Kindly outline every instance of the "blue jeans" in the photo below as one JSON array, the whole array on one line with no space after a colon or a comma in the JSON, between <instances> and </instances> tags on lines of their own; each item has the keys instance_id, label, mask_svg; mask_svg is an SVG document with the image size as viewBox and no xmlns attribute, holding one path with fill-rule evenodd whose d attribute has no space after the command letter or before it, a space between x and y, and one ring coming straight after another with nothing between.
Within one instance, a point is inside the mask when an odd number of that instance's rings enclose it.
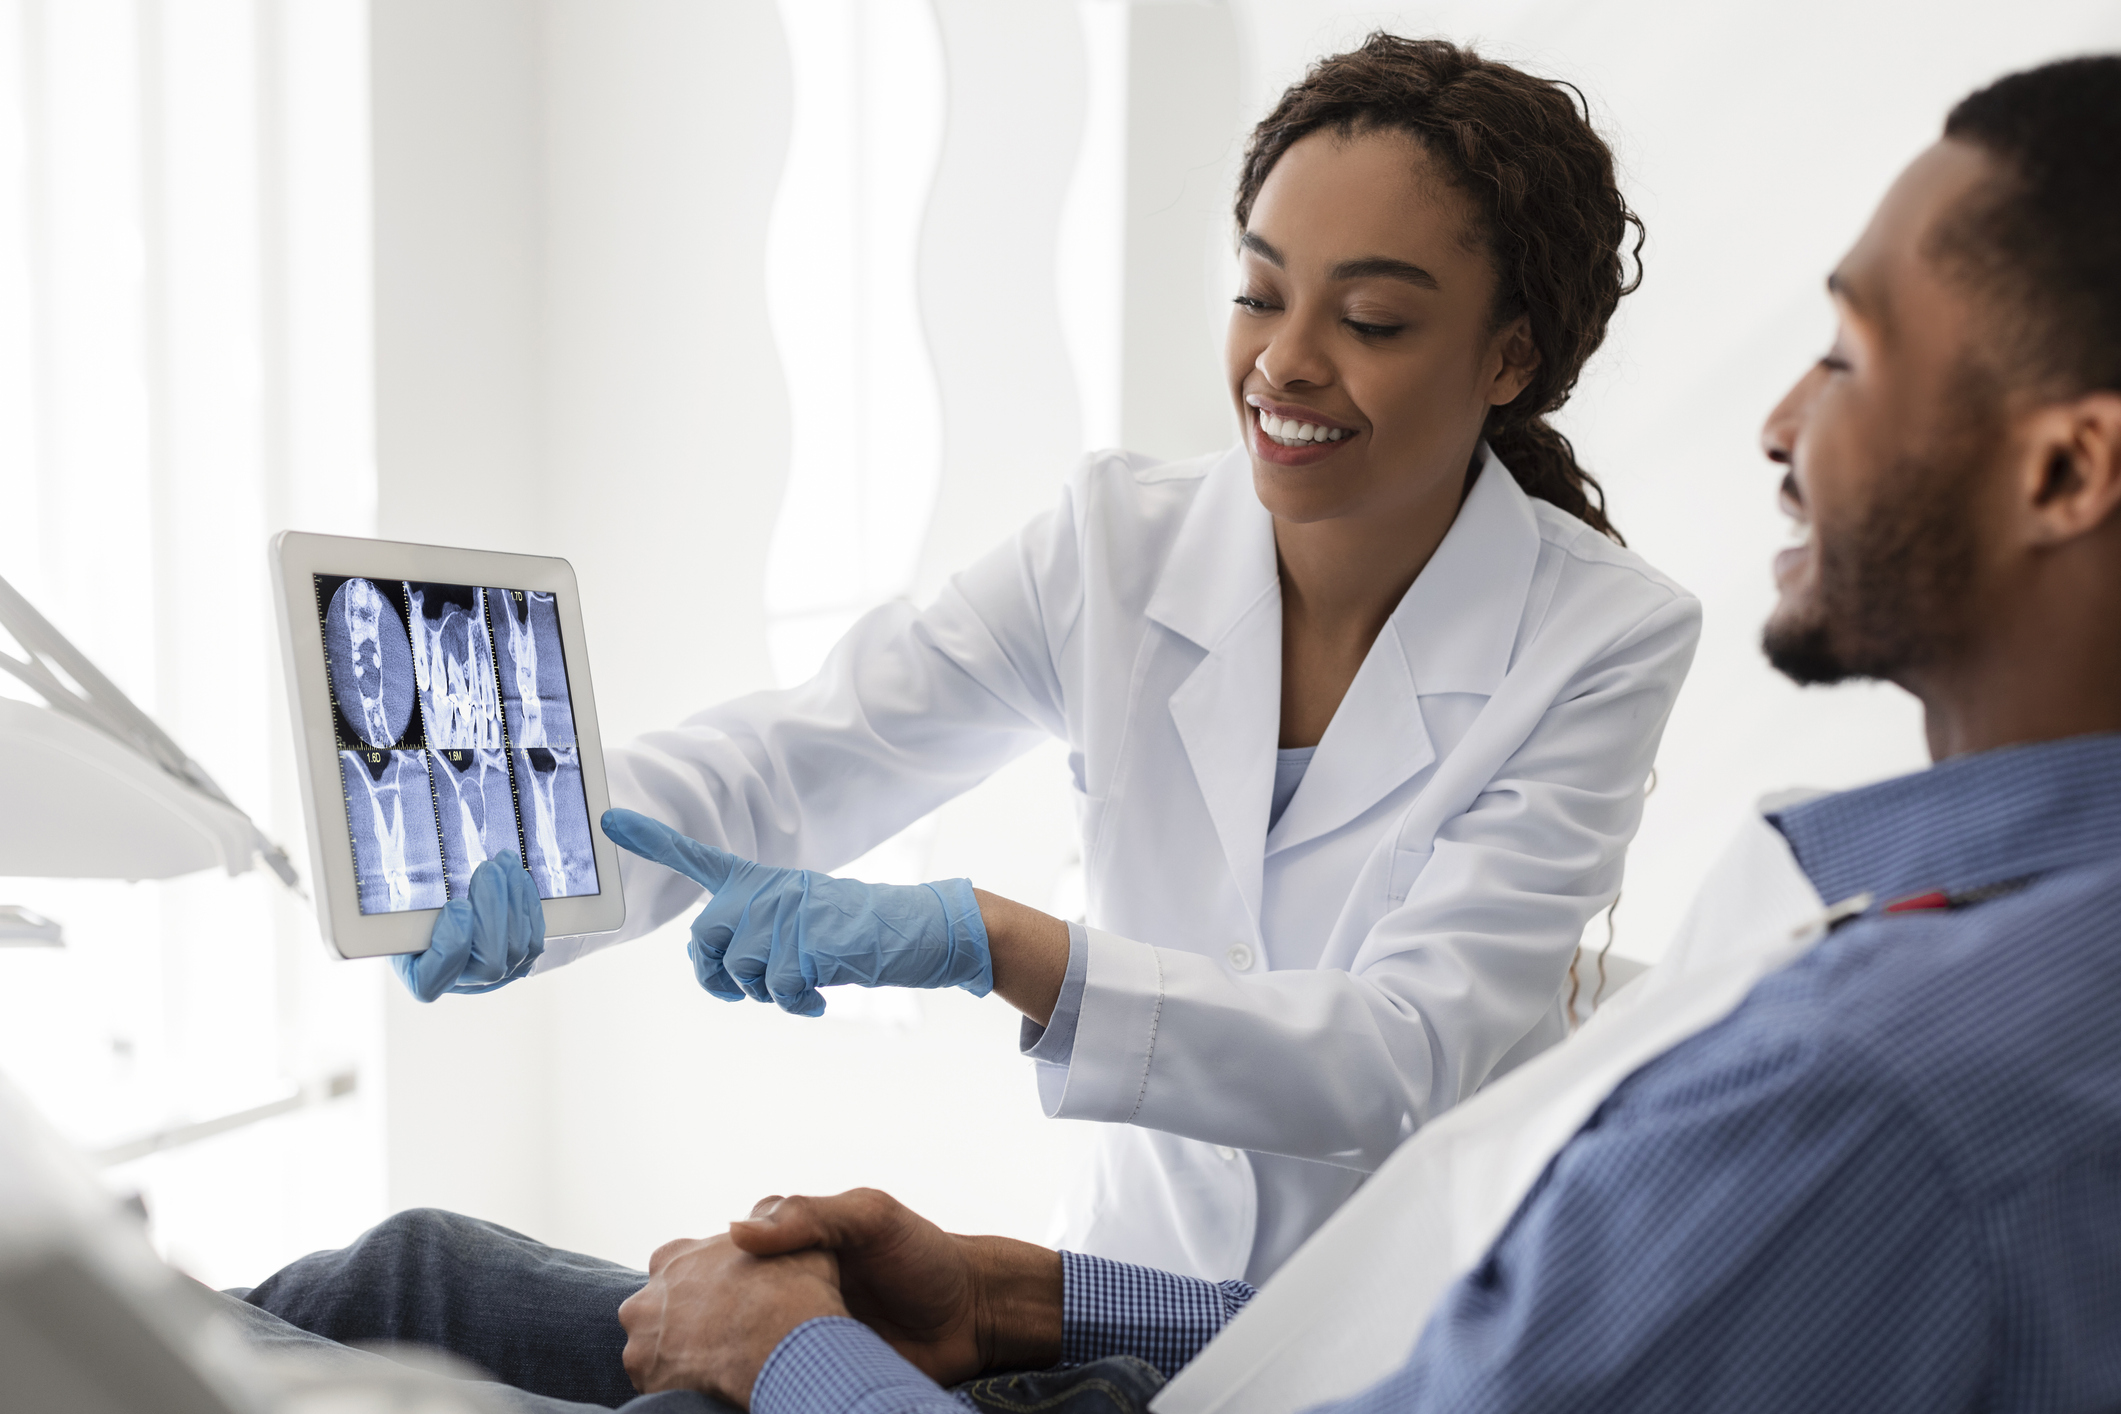
<instances>
[{"instance_id":1,"label":"blue jeans","mask_svg":"<svg viewBox=\"0 0 2121 1414\"><path fill-rule=\"evenodd\" d=\"M1150 1400L1165 1382L1161 1373L1146 1362L1131 1356L1117 1356L1074 1367L983 1377L955 1389L986 1414L1146 1414Z\"/></svg>"},{"instance_id":2,"label":"blue jeans","mask_svg":"<svg viewBox=\"0 0 2121 1414\"><path fill-rule=\"evenodd\" d=\"M354 1373L360 1363L384 1357L349 1347L388 1342L439 1349L481 1368L497 1382L484 1393L500 1407L523 1414L568 1414L625 1407L629 1414L728 1414L729 1406L694 1392L638 1396L621 1362L626 1337L616 1314L620 1304L647 1281L646 1274L613 1263L553 1249L500 1226L434 1209L412 1209L389 1217L342 1250L313 1253L290 1264L254 1288L224 1293L249 1338L260 1346L323 1358Z\"/></svg>"},{"instance_id":3,"label":"blue jeans","mask_svg":"<svg viewBox=\"0 0 2121 1414\"><path fill-rule=\"evenodd\" d=\"M223 1294L253 1344L329 1360L348 1370L386 1357L351 1347L384 1341L439 1349L479 1367L497 1381L485 1393L512 1414L583 1414L596 1409L622 1409L628 1414L733 1414L728 1404L690 1391L637 1396L621 1360L626 1337L616 1315L620 1304L647 1281L645 1272L551 1248L497 1225L434 1209L413 1209L384 1220L345 1249L304 1256L254 1288ZM1122 1357L1072 1369L984 1377L959 1390L989 1414L1142 1414L1163 1378L1142 1361Z\"/></svg>"}]
</instances>

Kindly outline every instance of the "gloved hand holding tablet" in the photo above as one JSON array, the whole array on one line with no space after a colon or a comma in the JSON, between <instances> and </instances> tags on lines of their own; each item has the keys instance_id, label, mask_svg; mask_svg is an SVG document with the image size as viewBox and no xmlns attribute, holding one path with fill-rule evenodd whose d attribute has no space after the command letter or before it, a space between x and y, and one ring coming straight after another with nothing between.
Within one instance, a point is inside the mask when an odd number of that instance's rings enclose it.
<instances>
[{"instance_id":1,"label":"gloved hand holding tablet","mask_svg":"<svg viewBox=\"0 0 2121 1414\"><path fill-rule=\"evenodd\" d=\"M431 1002L446 992L469 994L488 992L526 975L544 951L546 938L543 905L530 874L512 852L480 863L472 874L467 897L453 898L442 907L425 952L392 955L392 966L408 989L422 1001Z\"/></svg>"}]
</instances>

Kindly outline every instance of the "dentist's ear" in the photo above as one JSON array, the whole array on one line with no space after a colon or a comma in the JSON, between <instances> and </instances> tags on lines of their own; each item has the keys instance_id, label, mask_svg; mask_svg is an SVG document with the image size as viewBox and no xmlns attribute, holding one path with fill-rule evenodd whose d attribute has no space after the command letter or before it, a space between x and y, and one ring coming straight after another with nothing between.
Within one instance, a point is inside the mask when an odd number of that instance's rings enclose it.
<instances>
[{"instance_id":1,"label":"dentist's ear","mask_svg":"<svg viewBox=\"0 0 2121 1414\"><path fill-rule=\"evenodd\" d=\"M2021 421L2018 434L2021 449L2016 502L2022 511L2026 543L2039 547L2058 547L2108 524L2121 504L2121 392L2099 391L2037 409Z\"/></svg>"},{"instance_id":2,"label":"dentist's ear","mask_svg":"<svg viewBox=\"0 0 2121 1414\"><path fill-rule=\"evenodd\" d=\"M1499 407L1514 401L1529 384L1539 369L1542 359L1527 316L1521 315L1496 334L1497 342L1491 346L1500 358L1488 396L1489 405Z\"/></svg>"}]
</instances>

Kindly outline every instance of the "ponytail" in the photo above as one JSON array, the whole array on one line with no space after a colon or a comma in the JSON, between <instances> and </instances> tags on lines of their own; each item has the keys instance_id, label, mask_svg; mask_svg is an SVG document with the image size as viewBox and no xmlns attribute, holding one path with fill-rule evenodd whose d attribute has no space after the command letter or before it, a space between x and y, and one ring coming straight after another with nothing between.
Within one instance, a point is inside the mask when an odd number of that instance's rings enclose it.
<instances>
[{"instance_id":1,"label":"ponytail","mask_svg":"<svg viewBox=\"0 0 2121 1414\"><path fill-rule=\"evenodd\" d=\"M1626 541L1606 516L1604 490L1596 477L1577 462L1571 441L1541 416L1508 419L1508 406L1491 412L1485 436L1491 449L1508 469L1526 495L1549 502L1585 522L1620 545Z\"/></svg>"}]
</instances>

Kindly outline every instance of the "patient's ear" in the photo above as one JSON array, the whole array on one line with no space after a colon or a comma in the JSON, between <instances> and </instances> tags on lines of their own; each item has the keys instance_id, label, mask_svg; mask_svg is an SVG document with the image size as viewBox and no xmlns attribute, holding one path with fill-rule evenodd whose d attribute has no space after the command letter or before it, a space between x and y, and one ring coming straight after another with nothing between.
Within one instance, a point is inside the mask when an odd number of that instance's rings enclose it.
<instances>
[{"instance_id":1,"label":"patient's ear","mask_svg":"<svg viewBox=\"0 0 2121 1414\"><path fill-rule=\"evenodd\" d=\"M2020 424L2019 504L2024 508L2028 542L2036 546L2058 547L2112 522L2121 506L2121 392L2098 391L2042 407L2028 414Z\"/></svg>"}]
</instances>

